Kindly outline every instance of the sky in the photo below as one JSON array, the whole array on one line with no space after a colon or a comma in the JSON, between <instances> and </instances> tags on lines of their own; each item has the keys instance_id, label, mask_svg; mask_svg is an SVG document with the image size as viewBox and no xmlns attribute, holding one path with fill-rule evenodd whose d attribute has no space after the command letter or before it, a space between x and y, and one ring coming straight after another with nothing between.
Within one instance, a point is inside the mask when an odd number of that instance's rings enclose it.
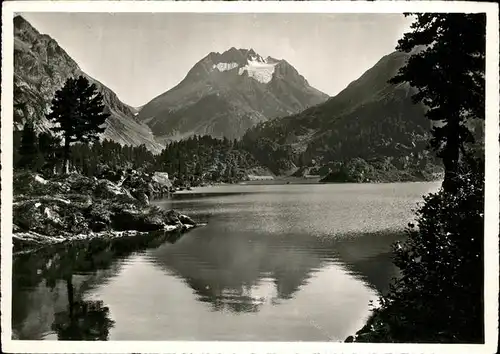
<instances>
[{"instance_id":1,"label":"sky","mask_svg":"<svg viewBox=\"0 0 500 354\"><path fill-rule=\"evenodd\" d=\"M39 32L50 35L78 64L82 70L112 89L123 102L137 108L178 84L195 64L211 52L223 52L232 47L253 49L263 57L270 56L288 61L307 79L310 85L332 96L338 93L376 63L381 57L394 51L398 39L408 30L411 20L400 14L262 14L173 13L21 13Z\"/></svg>"}]
</instances>

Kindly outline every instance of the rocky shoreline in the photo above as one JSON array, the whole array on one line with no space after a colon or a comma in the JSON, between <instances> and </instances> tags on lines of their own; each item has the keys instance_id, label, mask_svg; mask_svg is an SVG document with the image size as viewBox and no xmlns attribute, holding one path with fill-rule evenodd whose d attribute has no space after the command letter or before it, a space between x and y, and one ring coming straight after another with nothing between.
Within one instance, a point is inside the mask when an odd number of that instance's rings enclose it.
<instances>
[{"instance_id":1,"label":"rocky shoreline","mask_svg":"<svg viewBox=\"0 0 500 354\"><path fill-rule=\"evenodd\" d=\"M164 197L172 192L172 186L166 175L160 173L148 174L132 171L117 172L105 171L98 177L88 177L74 173L46 178L34 172L15 172L13 187L14 191L13 212L13 241L14 253L49 245L99 238L131 237L159 231L168 232L176 230L184 231L197 226L196 222L189 217L174 210L166 210L150 205L150 200Z\"/></svg>"}]
</instances>

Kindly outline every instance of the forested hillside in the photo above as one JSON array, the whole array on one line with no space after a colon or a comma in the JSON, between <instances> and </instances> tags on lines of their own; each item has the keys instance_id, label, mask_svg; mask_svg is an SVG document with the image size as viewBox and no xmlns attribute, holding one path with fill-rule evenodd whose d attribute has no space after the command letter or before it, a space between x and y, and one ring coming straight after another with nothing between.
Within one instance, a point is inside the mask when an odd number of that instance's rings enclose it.
<instances>
[{"instance_id":1,"label":"forested hillside","mask_svg":"<svg viewBox=\"0 0 500 354\"><path fill-rule=\"evenodd\" d=\"M431 129L430 123L424 116L425 110L422 104L414 105L410 97L414 90L407 84L392 85L387 82L405 62L410 54L399 52L395 52L384 57L372 68L336 96L323 103L298 114L264 123L248 131L243 138L244 145L251 151L259 161L266 165L275 173L293 173L300 167L312 167L324 174L330 170L334 172L347 165L355 165L364 169L360 174L366 177L353 178L357 181L376 179L385 180L389 179L400 180L432 178L433 173L438 171L435 158L427 152L428 142Z\"/></svg>"},{"instance_id":2,"label":"forested hillside","mask_svg":"<svg viewBox=\"0 0 500 354\"><path fill-rule=\"evenodd\" d=\"M218 139L207 136L195 136L185 140L170 143L159 155L155 155L144 146L123 146L110 140L99 141L92 144L75 144L71 147L70 162L70 171L76 172L89 176L98 175L103 169L122 170L131 169L150 173L157 172L167 172L176 185L189 185L193 186L206 183L229 182L235 182L248 179L248 175L270 175L269 170L261 166L249 152L242 148L241 143L224 139ZM14 132L14 167L19 168L27 168L51 174L62 169L61 151L59 142L46 133L36 134L31 127L26 126L23 132Z\"/></svg>"}]
</instances>

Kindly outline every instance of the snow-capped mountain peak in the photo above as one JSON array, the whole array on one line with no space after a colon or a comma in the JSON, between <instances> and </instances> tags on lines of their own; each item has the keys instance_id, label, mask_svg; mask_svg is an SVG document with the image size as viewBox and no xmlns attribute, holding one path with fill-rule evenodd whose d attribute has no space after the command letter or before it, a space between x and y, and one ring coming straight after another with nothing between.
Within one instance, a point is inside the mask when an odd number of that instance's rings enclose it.
<instances>
[{"instance_id":1,"label":"snow-capped mountain peak","mask_svg":"<svg viewBox=\"0 0 500 354\"><path fill-rule=\"evenodd\" d=\"M298 72L284 60L278 60L271 57L264 58L252 49L237 49L233 47L223 52L210 52L191 68L184 79L175 87L153 99L141 109L137 119L149 125L157 137L171 140L182 139L188 136L209 134L216 137L239 138L251 127L260 122L302 111L306 108L325 101L328 96L310 86Z\"/></svg>"},{"instance_id":2,"label":"snow-capped mountain peak","mask_svg":"<svg viewBox=\"0 0 500 354\"><path fill-rule=\"evenodd\" d=\"M217 70L220 72L226 72L238 68L238 74L242 75L246 73L248 77L265 84L269 83L272 79L276 64L280 61L274 60L269 61L257 53L252 49L248 50L244 49L235 49L234 47L220 55L215 59L219 59L222 61L212 64L212 70ZM233 61L224 61L232 57Z\"/></svg>"}]
</instances>

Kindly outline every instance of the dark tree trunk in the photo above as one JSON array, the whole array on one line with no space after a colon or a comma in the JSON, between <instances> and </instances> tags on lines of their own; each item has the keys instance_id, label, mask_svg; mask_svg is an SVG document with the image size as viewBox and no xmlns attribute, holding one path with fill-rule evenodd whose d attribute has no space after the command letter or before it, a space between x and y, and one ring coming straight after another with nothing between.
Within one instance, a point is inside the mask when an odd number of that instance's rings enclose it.
<instances>
[{"instance_id":1,"label":"dark tree trunk","mask_svg":"<svg viewBox=\"0 0 500 354\"><path fill-rule=\"evenodd\" d=\"M457 172L454 164L446 160L444 161L445 169L445 174L443 184L443 189L448 192L453 193L456 189L456 178Z\"/></svg>"},{"instance_id":2,"label":"dark tree trunk","mask_svg":"<svg viewBox=\"0 0 500 354\"><path fill-rule=\"evenodd\" d=\"M68 136L65 137L65 142L63 150L63 173L69 174L69 165L70 145L70 140Z\"/></svg>"},{"instance_id":3,"label":"dark tree trunk","mask_svg":"<svg viewBox=\"0 0 500 354\"><path fill-rule=\"evenodd\" d=\"M448 130L444 157L443 162L445 169L445 175L443 183L443 189L448 192L453 193L456 191L457 185L457 179L460 155L460 145L459 126L459 122L458 117L454 117L448 122L447 126Z\"/></svg>"}]
</instances>

